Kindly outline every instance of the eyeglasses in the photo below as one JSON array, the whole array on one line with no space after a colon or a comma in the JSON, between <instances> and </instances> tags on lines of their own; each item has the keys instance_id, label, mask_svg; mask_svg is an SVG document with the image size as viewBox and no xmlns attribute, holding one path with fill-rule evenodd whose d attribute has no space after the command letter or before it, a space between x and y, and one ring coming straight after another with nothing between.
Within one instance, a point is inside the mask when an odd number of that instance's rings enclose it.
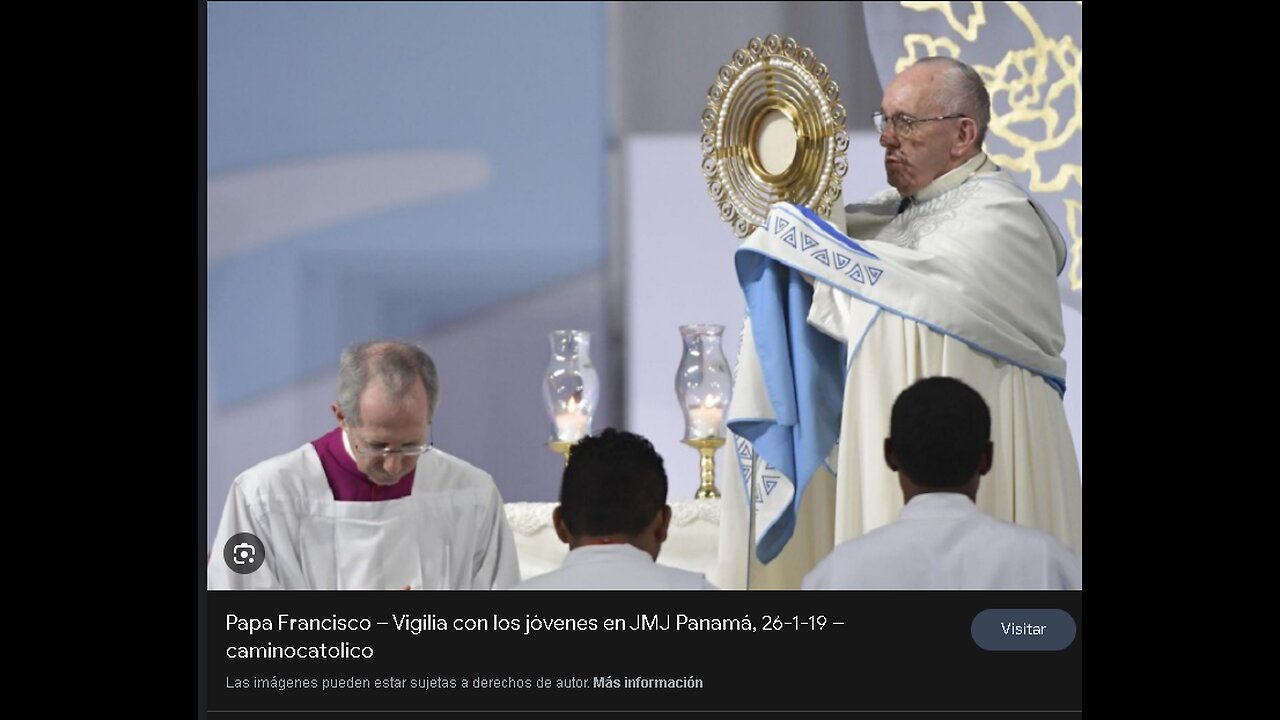
<instances>
[{"instance_id":1,"label":"eyeglasses","mask_svg":"<svg viewBox=\"0 0 1280 720\"><path fill-rule=\"evenodd\" d=\"M382 443L367 443L350 432L348 436L360 443L352 443L353 449L357 454L368 457L380 457L384 459L392 456L417 457L433 450L433 443L429 441L423 444L409 445L394 449Z\"/></svg>"},{"instance_id":2,"label":"eyeglasses","mask_svg":"<svg viewBox=\"0 0 1280 720\"><path fill-rule=\"evenodd\" d=\"M955 114L944 116L925 118L916 118L902 113L886 116L881 110L872 114L872 119L877 132L883 134L888 127L892 128L897 136L901 138L910 137L920 124L927 122L963 118L969 117L962 114Z\"/></svg>"}]
</instances>

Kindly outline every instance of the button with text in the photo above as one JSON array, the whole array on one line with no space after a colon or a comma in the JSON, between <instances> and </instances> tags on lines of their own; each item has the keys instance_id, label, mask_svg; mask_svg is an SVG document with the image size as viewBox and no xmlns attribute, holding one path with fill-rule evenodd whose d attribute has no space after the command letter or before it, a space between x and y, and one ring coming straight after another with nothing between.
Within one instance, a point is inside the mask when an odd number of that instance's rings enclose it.
<instances>
[{"instance_id":1,"label":"button with text","mask_svg":"<svg viewBox=\"0 0 1280 720\"><path fill-rule=\"evenodd\" d=\"M1077 627L1071 615L1061 609L986 609L976 615L971 624L971 636L978 646L991 651L1057 651L1069 647L1076 637Z\"/></svg>"}]
</instances>

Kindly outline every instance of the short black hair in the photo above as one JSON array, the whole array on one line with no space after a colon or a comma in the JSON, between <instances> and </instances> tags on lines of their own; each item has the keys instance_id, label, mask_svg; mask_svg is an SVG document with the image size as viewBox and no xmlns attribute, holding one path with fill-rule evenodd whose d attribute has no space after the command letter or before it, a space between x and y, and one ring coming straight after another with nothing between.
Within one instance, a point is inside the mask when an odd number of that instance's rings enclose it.
<instances>
[{"instance_id":1,"label":"short black hair","mask_svg":"<svg viewBox=\"0 0 1280 720\"><path fill-rule=\"evenodd\" d=\"M573 446L564 471L560 493L561 516L569 531L576 536L597 536L613 534L635 535L643 531L666 504L668 484L662 458L647 439L637 434L608 428L596 436L586 437Z\"/></svg>"},{"instance_id":2,"label":"short black hair","mask_svg":"<svg viewBox=\"0 0 1280 720\"><path fill-rule=\"evenodd\" d=\"M933 487L959 487L972 478L978 467L990 435L991 420L988 406L978 392L960 380L944 377L933 377L918 381L900 394L893 405L890 426L890 438L901 469L915 484Z\"/></svg>"}]
</instances>

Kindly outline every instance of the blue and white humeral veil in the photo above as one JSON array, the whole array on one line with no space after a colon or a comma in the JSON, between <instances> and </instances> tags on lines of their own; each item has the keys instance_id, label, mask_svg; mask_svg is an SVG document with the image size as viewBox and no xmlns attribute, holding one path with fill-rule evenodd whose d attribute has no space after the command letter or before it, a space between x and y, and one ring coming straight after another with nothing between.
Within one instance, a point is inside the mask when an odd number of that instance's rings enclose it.
<instances>
[{"instance_id":1,"label":"blue and white humeral veil","mask_svg":"<svg viewBox=\"0 0 1280 720\"><path fill-rule=\"evenodd\" d=\"M781 552L794 531L798 504L810 480L827 460L839 434L844 384L845 345L806 323L814 288L792 267L765 254L746 253L740 248L736 258L737 271L747 304L730 420L744 484L751 482L750 456L752 448L764 464L757 485L758 558L767 564ZM771 229L790 222L770 217ZM789 241L799 242L784 232Z\"/></svg>"},{"instance_id":2,"label":"blue and white humeral veil","mask_svg":"<svg viewBox=\"0 0 1280 720\"><path fill-rule=\"evenodd\" d=\"M982 355L1039 377L1060 396L1065 387L1060 310L1052 286L1053 269L1061 267L1065 247L1053 223L1002 172L976 175L942 197L904 213L897 213L899 197L884 206L851 206L854 228L860 211L878 215L876 241L854 241L806 208L781 202L773 207L764 226L751 235L735 254L735 266L747 305L730 419L744 484L750 483L751 452L758 454L756 556L766 564L779 555L796 529L800 505L811 482L822 473L837 474L836 460L846 399L846 374L862 348L864 338L880 317L890 314L959 342ZM814 292L850 297L852 302L833 311L829 302L821 303L825 317L815 317ZM966 214L970 205L988 227L974 231ZM896 228L928 236L895 238Z\"/></svg>"}]
</instances>

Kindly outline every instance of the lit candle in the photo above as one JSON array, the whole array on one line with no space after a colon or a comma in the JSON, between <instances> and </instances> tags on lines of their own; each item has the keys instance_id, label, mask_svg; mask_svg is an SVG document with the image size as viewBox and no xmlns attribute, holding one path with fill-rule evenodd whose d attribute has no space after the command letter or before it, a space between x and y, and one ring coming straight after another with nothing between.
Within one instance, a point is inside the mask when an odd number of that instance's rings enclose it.
<instances>
[{"instance_id":1,"label":"lit candle","mask_svg":"<svg viewBox=\"0 0 1280 720\"><path fill-rule=\"evenodd\" d=\"M724 409L716 407L696 406L688 409L692 438L703 439L711 437L717 437L721 435L724 418Z\"/></svg>"},{"instance_id":2,"label":"lit candle","mask_svg":"<svg viewBox=\"0 0 1280 720\"><path fill-rule=\"evenodd\" d=\"M571 397L566 404L565 412L559 413L555 415L556 439L563 442L575 443L588 434L589 417L582 411L582 407Z\"/></svg>"},{"instance_id":3,"label":"lit candle","mask_svg":"<svg viewBox=\"0 0 1280 720\"><path fill-rule=\"evenodd\" d=\"M587 434L588 420L586 416L576 413L556 414L555 420L557 440L565 442L575 443Z\"/></svg>"}]
</instances>

